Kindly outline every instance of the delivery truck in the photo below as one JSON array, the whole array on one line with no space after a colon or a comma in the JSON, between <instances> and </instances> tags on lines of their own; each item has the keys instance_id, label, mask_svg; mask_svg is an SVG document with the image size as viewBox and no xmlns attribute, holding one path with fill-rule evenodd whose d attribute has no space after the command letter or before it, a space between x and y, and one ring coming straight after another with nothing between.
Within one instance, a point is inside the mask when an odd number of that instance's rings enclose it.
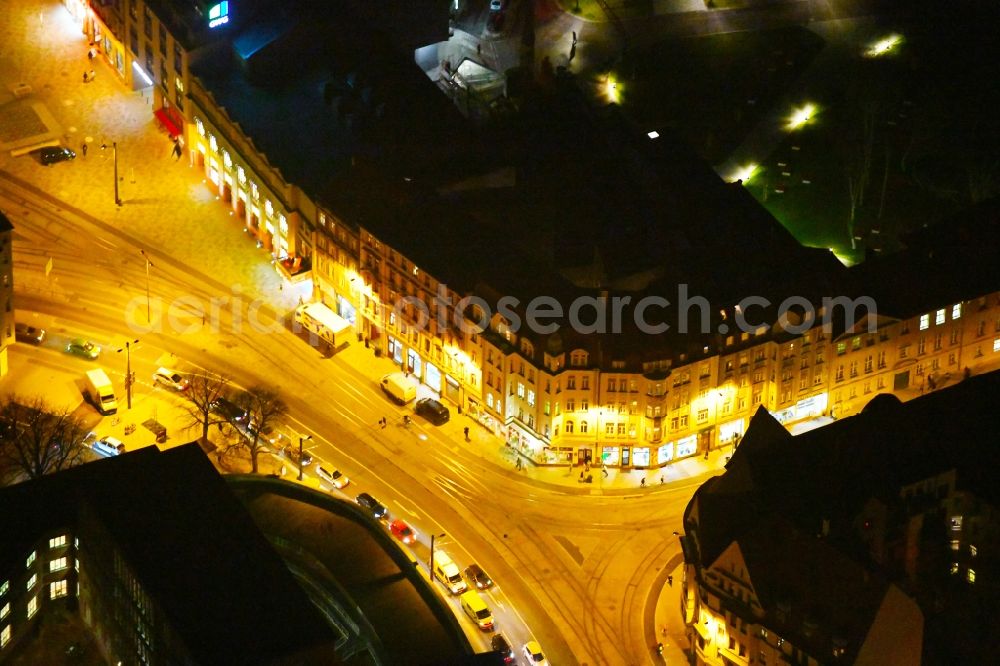
<instances>
[{"instance_id":1,"label":"delivery truck","mask_svg":"<svg viewBox=\"0 0 1000 666\"><path fill-rule=\"evenodd\" d=\"M100 369L91 370L86 373L86 394L88 398L97 409L104 415L115 414L117 411L117 399L111 382L104 370Z\"/></svg>"},{"instance_id":2,"label":"delivery truck","mask_svg":"<svg viewBox=\"0 0 1000 666\"><path fill-rule=\"evenodd\" d=\"M315 302L299 306L294 312L294 332L299 333L304 331L309 334L310 344L315 344L321 340L332 348L337 349L348 344L351 325L348 321L339 316L323 303Z\"/></svg>"},{"instance_id":3,"label":"delivery truck","mask_svg":"<svg viewBox=\"0 0 1000 666\"><path fill-rule=\"evenodd\" d=\"M400 372L387 374L381 378L381 386L386 395L395 402L403 406L416 398L417 387L416 382Z\"/></svg>"}]
</instances>

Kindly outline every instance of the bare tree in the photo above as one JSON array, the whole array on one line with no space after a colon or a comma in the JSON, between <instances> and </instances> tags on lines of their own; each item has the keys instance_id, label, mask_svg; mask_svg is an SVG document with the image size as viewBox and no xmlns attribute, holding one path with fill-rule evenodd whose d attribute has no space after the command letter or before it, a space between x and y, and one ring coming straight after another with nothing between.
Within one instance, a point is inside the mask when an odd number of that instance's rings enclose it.
<instances>
[{"instance_id":1,"label":"bare tree","mask_svg":"<svg viewBox=\"0 0 1000 666\"><path fill-rule=\"evenodd\" d=\"M81 421L66 410L52 411L41 397L23 400L15 396L9 396L0 403L0 471L6 477L23 475L32 479L73 466L81 461L87 430Z\"/></svg>"},{"instance_id":2,"label":"bare tree","mask_svg":"<svg viewBox=\"0 0 1000 666\"><path fill-rule=\"evenodd\" d=\"M190 376L188 389L184 393L188 403L184 406L191 418L191 425L200 425L202 429L202 441L207 440L210 425L225 423L225 417L217 416L212 405L220 398L225 397L230 385L230 380L224 376L212 374L197 374Z\"/></svg>"},{"instance_id":3,"label":"bare tree","mask_svg":"<svg viewBox=\"0 0 1000 666\"><path fill-rule=\"evenodd\" d=\"M257 386L251 388L237 398L237 404L246 410L247 416L245 427L241 429L242 438L233 448L246 448L250 456L252 473L258 473L258 456L263 449L267 440L266 435L272 431L278 420L287 414L287 406L275 390L267 387Z\"/></svg>"}]
</instances>

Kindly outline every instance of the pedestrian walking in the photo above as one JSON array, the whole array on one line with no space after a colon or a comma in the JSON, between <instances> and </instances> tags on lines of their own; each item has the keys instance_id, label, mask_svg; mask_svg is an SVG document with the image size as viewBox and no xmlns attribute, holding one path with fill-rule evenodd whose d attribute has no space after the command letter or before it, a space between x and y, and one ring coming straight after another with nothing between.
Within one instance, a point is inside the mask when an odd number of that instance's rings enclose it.
<instances>
[{"instance_id":1,"label":"pedestrian walking","mask_svg":"<svg viewBox=\"0 0 1000 666\"><path fill-rule=\"evenodd\" d=\"M640 482L640 487L645 487L646 485L646 481L645 477L643 477Z\"/></svg>"},{"instance_id":2,"label":"pedestrian walking","mask_svg":"<svg viewBox=\"0 0 1000 666\"><path fill-rule=\"evenodd\" d=\"M464 427L463 433L464 432L465 441L470 441L470 431L469 427Z\"/></svg>"},{"instance_id":3,"label":"pedestrian walking","mask_svg":"<svg viewBox=\"0 0 1000 666\"><path fill-rule=\"evenodd\" d=\"M82 144L81 149L82 154L84 158L87 156L88 149L88 145L86 141L85 140Z\"/></svg>"},{"instance_id":4,"label":"pedestrian walking","mask_svg":"<svg viewBox=\"0 0 1000 666\"><path fill-rule=\"evenodd\" d=\"M95 48L91 47L88 51L88 60L93 61L97 54L97 52Z\"/></svg>"},{"instance_id":5,"label":"pedestrian walking","mask_svg":"<svg viewBox=\"0 0 1000 666\"><path fill-rule=\"evenodd\" d=\"M83 74L83 82L86 83L89 81L88 77L88 73L85 71Z\"/></svg>"},{"instance_id":6,"label":"pedestrian walking","mask_svg":"<svg viewBox=\"0 0 1000 666\"><path fill-rule=\"evenodd\" d=\"M477 55L480 55L481 57L481 43L477 43Z\"/></svg>"},{"instance_id":7,"label":"pedestrian walking","mask_svg":"<svg viewBox=\"0 0 1000 666\"><path fill-rule=\"evenodd\" d=\"M578 40L576 31L572 31L572 45L574 46L577 44Z\"/></svg>"},{"instance_id":8,"label":"pedestrian walking","mask_svg":"<svg viewBox=\"0 0 1000 666\"><path fill-rule=\"evenodd\" d=\"M579 480L582 482L584 478L584 473L585 472L581 471L579 476Z\"/></svg>"},{"instance_id":9,"label":"pedestrian walking","mask_svg":"<svg viewBox=\"0 0 1000 666\"><path fill-rule=\"evenodd\" d=\"M673 580L673 576L672 575L668 575L668 585L672 587Z\"/></svg>"},{"instance_id":10,"label":"pedestrian walking","mask_svg":"<svg viewBox=\"0 0 1000 666\"><path fill-rule=\"evenodd\" d=\"M172 152L175 157L175 161L180 159L182 152L180 145L177 143L175 143Z\"/></svg>"},{"instance_id":11,"label":"pedestrian walking","mask_svg":"<svg viewBox=\"0 0 1000 666\"><path fill-rule=\"evenodd\" d=\"M602 474L604 478L608 478L609 474L606 465L602 465Z\"/></svg>"}]
</instances>

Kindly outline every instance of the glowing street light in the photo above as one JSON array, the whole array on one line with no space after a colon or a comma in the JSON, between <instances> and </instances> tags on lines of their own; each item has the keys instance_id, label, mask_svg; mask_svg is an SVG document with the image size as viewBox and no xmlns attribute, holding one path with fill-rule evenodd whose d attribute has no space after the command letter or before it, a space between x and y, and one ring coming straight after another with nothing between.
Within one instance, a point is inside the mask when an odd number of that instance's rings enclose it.
<instances>
[{"instance_id":1,"label":"glowing street light","mask_svg":"<svg viewBox=\"0 0 1000 666\"><path fill-rule=\"evenodd\" d=\"M871 44L864 54L867 57L871 58L880 57L889 53L902 42L902 37L896 34L892 34Z\"/></svg>"},{"instance_id":2,"label":"glowing street light","mask_svg":"<svg viewBox=\"0 0 1000 666\"><path fill-rule=\"evenodd\" d=\"M619 103L621 92L619 83L612 74L609 73L604 83L604 96L612 103Z\"/></svg>"},{"instance_id":3,"label":"glowing street light","mask_svg":"<svg viewBox=\"0 0 1000 666\"><path fill-rule=\"evenodd\" d=\"M799 129L812 120L817 110L814 104L808 103L798 109L794 109L792 114L788 120L787 129L791 131Z\"/></svg>"},{"instance_id":4,"label":"glowing street light","mask_svg":"<svg viewBox=\"0 0 1000 666\"><path fill-rule=\"evenodd\" d=\"M758 165L752 163L737 168L733 174L729 177L729 182L734 183L740 180L743 184L747 184L758 168Z\"/></svg>"}]
</instances>

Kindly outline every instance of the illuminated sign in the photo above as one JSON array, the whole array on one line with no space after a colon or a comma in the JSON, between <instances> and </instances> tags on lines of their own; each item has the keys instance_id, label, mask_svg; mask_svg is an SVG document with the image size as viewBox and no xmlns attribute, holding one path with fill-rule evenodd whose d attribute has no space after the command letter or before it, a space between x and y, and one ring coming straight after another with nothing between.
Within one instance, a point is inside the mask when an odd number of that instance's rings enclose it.
<instances>
[{"instance_id":1,"label":"illuminated sign","mask_svg":"<svg viewBox=\"0 0 1000 666\"><path fill-rule=\"evenodd\" d=\"M225 0L211 7L208 14L210 28L215 28L221 25L228 23L229 19L229 4L228 0Z\"/></svg>"}]
</instances>

